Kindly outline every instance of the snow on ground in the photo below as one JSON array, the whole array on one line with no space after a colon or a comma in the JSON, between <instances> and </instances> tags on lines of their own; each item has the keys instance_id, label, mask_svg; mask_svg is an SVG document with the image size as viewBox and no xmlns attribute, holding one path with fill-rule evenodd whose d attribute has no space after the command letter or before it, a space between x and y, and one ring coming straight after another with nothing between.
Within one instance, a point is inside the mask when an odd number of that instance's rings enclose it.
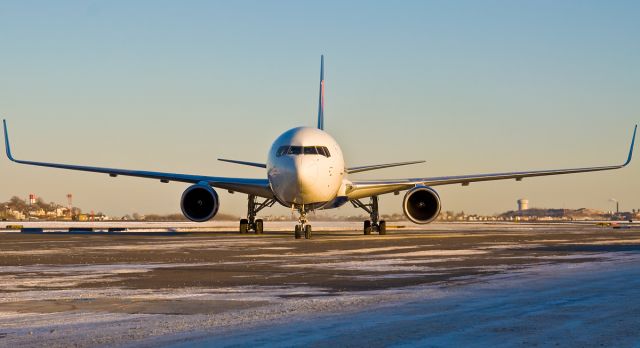
<instances>
[{"instance_id":1,"label":"snow on ground","mask_svg":"<svg viewBox=\"0 0 640 348\"><path fill-rule=\"evenodd\" d=\"M341 346L396 347L500 347L527 346L636 347L640 345L640 289L640 255L625 256L616 262L595 264L565 265L548 265L531 268L524 273L504 274L456 289L420 292L420 297L355 312L321 316L308 316L284 322L238 330L190 333L191 341L167 343L170 348L249 346L276 347L286 346L313 347ZM187 338L176 336L178 340Z\"/></svg>"},{"instance_id":2,"label":"snow on ground","mask_svg":"<svg viewBox=\"0 0 640 348\"><path fill-rule=\"evenodd\" d=\"M610 288L588 288L583 274L596 276L609 267L635 272L632 266L640 261L640 254L605 247L624 243L633 251L639 235L612 235L600 233L570 240L570 233L581 234L579 229L563 233L547 234L545 225L537 225L536 234L528 232L531 226L476 225L472 226L437 224L429 227L437 232L364 237L359 234L327 234L310 241L293 240L280 235L208 236L196 235L128 239L81 236L72 246L62 248L58 242L67 236L53 235L44 246L28 246L23 250L10 243L4 243L2 253L12 262L0 268L0 346L29 346L43 341L49 347L112 345L132 344L154 346L205 336L204 344L227 345L371 346L406 345L495 345L501 341L478 328L484 328L495 335L510 331L514 337L529 337L529 324L544 338L548 328L517 320L522 317L563 326L565 322L578 322L564 312L554 313L551 307L574 303L577 293L595 299L601 290L621 294L620 298L608 298L609 303L589 302L606 314L616 310L605 306L636 301L636 297L616 287L640 287L620 277ZM553 298L552 287L559 291L559 285L572 288L574 292L560 293L550 305L544 302ZM581 243L605 246L598 252L574 248ZM110 256L116 253L139 257L129 264ZM26 245L46 236L25 235L19 242ZM53 253L74 256L48 259L51 264L40 264ZM151 255L166 255L162 262L152 262ZM34 264L22 265L25 256L31 256ZM479 341L469 340L465 333L478 335ZM87 264L80 263L78 256L87 257ZM640 329L624 320L629 329ZM582 321L589 313L578 312ZM202 255L220 255L214 259ZM568 283L556 283L565 277ZM604 340L596 343L619 343Z\"/></svg>"},{"instance_id":3,"label":"snow on ground","mask_svg":"<svg viewBox=\"0 0 640 348\"><path fill-rule=\"evenodd\" d=\"M150 263L148 264L119 264L97 265L39 265L17 266L3 266L0 270L0 291L18 291L33 288L71 288L92 283L115 282L120 280L119 275L135 273L144 273L155 269L166 268L172 268L184 266L203 266L212 265L212 263L188 264L173 263L169 264ZM0 299L0 303L7 301L12 295L3 295ZM217 265L222 263L214 263Z\"/></svg>"}]
</instances>

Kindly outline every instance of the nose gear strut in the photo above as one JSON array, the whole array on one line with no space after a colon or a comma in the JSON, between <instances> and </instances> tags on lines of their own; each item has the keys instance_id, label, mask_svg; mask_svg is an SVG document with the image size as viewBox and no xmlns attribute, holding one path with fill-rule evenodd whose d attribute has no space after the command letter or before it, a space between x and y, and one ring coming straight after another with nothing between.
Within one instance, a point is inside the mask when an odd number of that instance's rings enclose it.
<instances>
[{"instance_id":1,"label":"nose gear strut","mask_svg":"<svg viewBox=\"0 0 640 348\"><path fill-rule=\"evenodd\" d=\"M306 240L312 238L312 230L311 225L307 224L308 220L307 219L307 212L305 208L304 204L298 207L299 216L298 220L299 224L295 226L295 238L298 239L302 238L303 233Z\"/></svg>"}]
</instances>

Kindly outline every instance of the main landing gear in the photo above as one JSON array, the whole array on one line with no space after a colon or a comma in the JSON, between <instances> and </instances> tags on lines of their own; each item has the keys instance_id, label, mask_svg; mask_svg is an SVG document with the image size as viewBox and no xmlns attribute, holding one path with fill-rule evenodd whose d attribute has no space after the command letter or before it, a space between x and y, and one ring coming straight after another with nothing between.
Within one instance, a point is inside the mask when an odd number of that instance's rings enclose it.
<instances>
[{"instance_id":1,"label":"main landing gear","mask_svg":"<svg viewBox=\"0 0 640 348\"><path fill-rule=\"evenodd\" d=\"M275 199L266 199L262 202L258 202L256 196L252 195L248 195L248 208L247 219L240 219L240 227L239 229L241 234L248 233L253 230L257 234L263 234L263 219L254 219L259 211L267 207L270 207L274 205L276 201Z\"/></svg>"},{"instance_id":2,"label":"main landing gear","mask_svg":"<svg viewBox=\"0 0 640 348\"><path fill-rule=\"evenodd\" d=\"M295 226L295 239L301 239L304 234L304 239L312 239L312 229L311 225L307 224L308 221L306 217L307 213L303 204L298 210L300 215L299 220L299 224Z\"/></svg>"},{"instance_id":3,"label":"main landing gear","mask_svg":"<svg viewBox=\"0 0 640 348\"><path fill-rule=\"evenodd\" d=\"M373 232L377 232L381 235L386 235L386 221L380 221L379 219L378 196L372 196L369 204L365 204L358 200L352 200L351 202L354 207L364 209L370 216L370 220L364 221L364 235L369 235Z\"/></svg>"}]
</instances>

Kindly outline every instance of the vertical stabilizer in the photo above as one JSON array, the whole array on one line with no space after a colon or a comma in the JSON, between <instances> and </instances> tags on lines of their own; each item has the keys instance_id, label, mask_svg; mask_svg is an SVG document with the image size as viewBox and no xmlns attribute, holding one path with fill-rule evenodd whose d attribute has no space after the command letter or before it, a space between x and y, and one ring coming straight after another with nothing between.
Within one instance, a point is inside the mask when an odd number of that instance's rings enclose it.
<instances>
[{"instance_id":1,"label":"vertical stabilizer","mask_svg":"<svg viewBox=\"0 0 640 348\"><path fill-rule=\"evenodd\" d=\"M317 128L323 130L324 128L324 57L325 56L321 55L321 64L320 79L319 94L318 117L318 121Z\"/></svg>"}]
</instances>

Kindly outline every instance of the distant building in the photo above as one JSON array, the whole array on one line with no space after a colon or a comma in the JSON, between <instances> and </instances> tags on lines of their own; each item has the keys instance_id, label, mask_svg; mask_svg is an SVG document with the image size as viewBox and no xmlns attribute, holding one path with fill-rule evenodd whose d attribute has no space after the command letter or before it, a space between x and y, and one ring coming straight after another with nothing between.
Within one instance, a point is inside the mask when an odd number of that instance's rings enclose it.
<instances>
[{"instance_id":1,"label":"distant building","mask_svg":"<svg viewBox=\"0 0 640 348\"><path fill-rule=\"evenodd\" d=\"M8 216L10 216L17 220L24 220L26 219L26 215L23 213L19 211L15 210L8 210Z\"/></svg>"},{"instance_id":2,"label":"distant building","mask_svg":"<svg viewBox=\"0 0 640 348\"><path fill-rule=\"evenodd\" d=\"M89 216L86 214L80 214L75 217L76 222L77 221L89 221Z\"/></svg>"}]
</instances>

